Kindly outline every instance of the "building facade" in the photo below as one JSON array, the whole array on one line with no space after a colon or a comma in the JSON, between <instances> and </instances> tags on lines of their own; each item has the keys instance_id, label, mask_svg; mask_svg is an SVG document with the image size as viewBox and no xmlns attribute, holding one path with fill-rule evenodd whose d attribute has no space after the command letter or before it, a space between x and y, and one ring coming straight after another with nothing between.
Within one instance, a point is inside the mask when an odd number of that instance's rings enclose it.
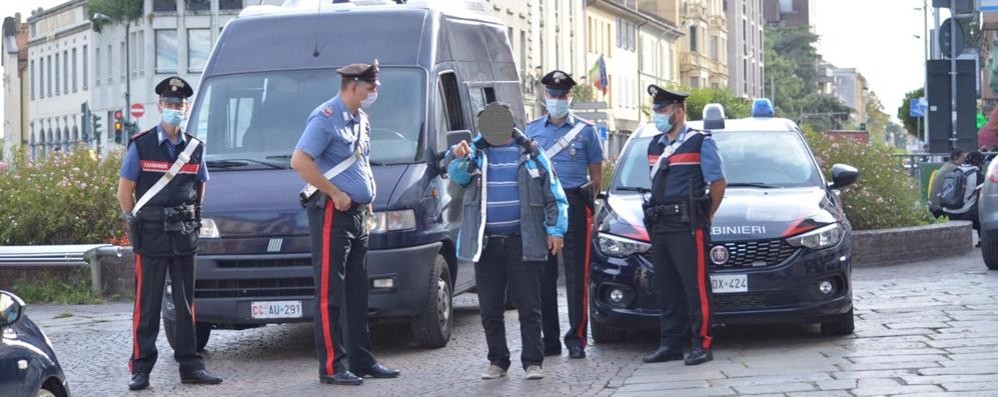
<instances>
[{"instance_id":1,"label":"building facade","mask_svg":"<svg viewBox=\"0 0 998 397\"><path fill-rule=\"evenodd\" d=\"M688 36L681 41L680 68L680 79L684 86L691 88L711 87L716 88L728 88L728 39L727 24L723 0L683 0L680 7L683 28Z\"/></svg>"},{"instance_id":2,"label":"building facade","mask_svg":"<svg viewBox=\"0 0 998 397\"><path fill-rule=\"evenodd\" d=\"M728 43L727 47L729 76L728 87L733 94L746 98L764 97L764 31L763 0L724 0L724 6L727 19Z\"/></svg>"},{"instance_id":3,"label":"building facade","mask_svg":"<svg viewBox=\"0 0 998 397\"><path fill-rule=\"evenodd\" d=\"M27 58L28 25L22 22L22 17L19 13L14 16L5 18L3 23L2 54L1 62L3 67L4 122L0 134L0 159L5 159L11 149L22 145L26 145L29 139L28 121L28 96L27 71L28 63Z\"/></svg>"}]
</instances>

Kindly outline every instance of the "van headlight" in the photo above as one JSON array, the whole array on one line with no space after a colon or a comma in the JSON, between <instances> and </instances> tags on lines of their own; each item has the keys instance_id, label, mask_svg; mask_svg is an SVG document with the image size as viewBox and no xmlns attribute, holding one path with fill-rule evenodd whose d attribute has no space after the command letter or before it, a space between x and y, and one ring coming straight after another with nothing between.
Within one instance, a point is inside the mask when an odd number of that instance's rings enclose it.
<instances>
[{"instance_id":1,"label":"van headlight","mask_svg":"<svg viewBox=\"0 0 998 397\"><path fill-rule=\"evenodd\" d=\"M213 219L207 218L201 219L201 226L199 236L199 238L220 238L220 234L216 224Z\"/></svg>"},{"instance_id":2,"label":"van headlight","mask_svg":"<svg viewBox=\"0 0 998 397\"><path fill-rule=\"evenodd\" d=\"M371 233L384 233L390 231L398 231L415 229L415 215L412 209L404 210L380 212L373 213L371 223Z\"/></svg>"},{"instance_id":3,"label":"van headlight","mask_svg":"<svg viewBox=\"0 0 998 397\"><path fill-rule=\"evenodd\" d=\"M834 223L799 235L788 238L787 241L791 246L798 247L805 247L814 250L818 250L836 246L842 240L844 233L843 227L838 223Z\"/></svg>"},{"instance_id":4,"label":"van headlight","mask_svg":"<svg viewBox=\"0 0 998 397\"><path fill-rule=\"evenodd\" d=\"M601 253L607 256L623 258L636 254L644 253L650 250L651 245L647 243L604 233L598 233L598 247Z\"/></svg>"}]
</instances>

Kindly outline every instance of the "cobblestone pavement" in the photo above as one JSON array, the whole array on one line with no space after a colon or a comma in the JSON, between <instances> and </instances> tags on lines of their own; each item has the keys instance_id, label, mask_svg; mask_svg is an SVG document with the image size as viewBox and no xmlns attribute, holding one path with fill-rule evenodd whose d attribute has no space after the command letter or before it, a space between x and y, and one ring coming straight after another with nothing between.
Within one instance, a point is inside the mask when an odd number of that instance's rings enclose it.
<instances>
[{"instance_id":1,"label":"cobblestone pavement","mask_svg":"<svg viewBox=\"0 0 998 397\"><path fill-rule=\"evenodd\" d=\"M688 368L679 363L641 364L640 357L654 349L657 339L654 332L633 333L625 344L591 345L586 360L569 360L566 355L545 360L546 379L527 382L515 363L508 378L486 382L477 378L486 365L484 340L480 325L475 294L467 294L456 299L455 330L448 347L434 350L415 348L403 326L379 326L374 329L375 353L384 364L404 371L398 380L366 380L362 387L344 387L318 384L310 324L279 325L240 331L215 330L205 353L207 368L226 379L220 387L179 385L176 363L163 335L159 336L160 359L152 375L152 388L132 395L150 396L287 395L419 396L508 395L527 396L583 395L650 396L713 395L967 395L997 396L998 388L998 272L986 272L978 250L966 256L948 260L853 271L858 331L851 337L821 337L816 327L759 326L717 328L714 362ZM93 306L30 306L29 315L48 333L77 396L127 395L127 360L130 349L131 304L119 303ZM514 360L520 352L515 312L507 312L507 329Z\"/></svg>"}]
</instances>

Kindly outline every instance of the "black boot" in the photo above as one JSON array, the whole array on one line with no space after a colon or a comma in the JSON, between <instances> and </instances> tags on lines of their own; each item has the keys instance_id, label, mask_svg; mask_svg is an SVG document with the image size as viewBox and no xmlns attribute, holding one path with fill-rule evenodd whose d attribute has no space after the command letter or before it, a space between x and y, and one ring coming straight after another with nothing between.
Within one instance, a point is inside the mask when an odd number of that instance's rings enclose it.
<instances>
[{"instance_id":1,"label":"black boot","mask_svg":"<svg viewBox=\"0 0 998 397\"><path fill-rule=\"evenodd\" d=\"M682 359L683 356L681 350L670 347L659 347L656 351L643 357L643 362L648 363L653 363L671 361Z\"/></svg>"},{"instance_id":2,"label":"black boot","mask_svg":"<svg viewBox=\"0 0 998 397\"><path fill-rule=\"evenodd\" d=\"M134 391L146 389L149 385L149 374L140 372L138 373L132 374L129 384L129 389Z\"/></svg>"},{"instance_id":3,"label":"black boot","mask_svg":"<svg viewBox=\"0 0 998 397\"><path fill-rule=\"evenodd\" d=\"M685 365L691 366L694 365L698 365L712 360L713 358L712 353L710 349L705 349L701 347L694 347L685 360Z\"/></svg>"},{"instance_id":4,"label":"black boot","mask_svg":"<svg viewBox=\"0 0 998 397\"><path fill-rule=\"evenodd\" d=\"M199 369L189 374L183 375L181 377L181 382L185 384L218 384L222 383L222 379L214 375L203 369Z\"/></svg>"}]
</instances>

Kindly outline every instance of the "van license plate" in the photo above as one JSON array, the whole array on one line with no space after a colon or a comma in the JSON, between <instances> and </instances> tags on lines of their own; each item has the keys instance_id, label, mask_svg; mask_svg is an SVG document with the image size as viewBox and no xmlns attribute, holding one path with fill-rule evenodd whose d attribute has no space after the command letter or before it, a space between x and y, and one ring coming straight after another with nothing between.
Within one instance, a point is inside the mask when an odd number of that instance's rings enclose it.
<instances>
[{"instance_id":1,"label":"van license plate","mask_svg":"<svg viewBox=\"0 0 998 397\"><path fill-rule=\"evenodd\" d=\"M714 293L727 293L748 292L748 288L747 275L743 274L738 275L711 275L712 291Z\"/></svg>"},{"instance_id":2,"label":"van license plate","mask_svg":"<svg viewBox=\"0 0 998 397\"><path fill-rule=\"evenodd\" d=\"M290 318L302 318L302 303L299 299L294 301L277 301L255 302L251 302L251 317L254 319L267 319Z\"/></svg>"}]
</instances>

